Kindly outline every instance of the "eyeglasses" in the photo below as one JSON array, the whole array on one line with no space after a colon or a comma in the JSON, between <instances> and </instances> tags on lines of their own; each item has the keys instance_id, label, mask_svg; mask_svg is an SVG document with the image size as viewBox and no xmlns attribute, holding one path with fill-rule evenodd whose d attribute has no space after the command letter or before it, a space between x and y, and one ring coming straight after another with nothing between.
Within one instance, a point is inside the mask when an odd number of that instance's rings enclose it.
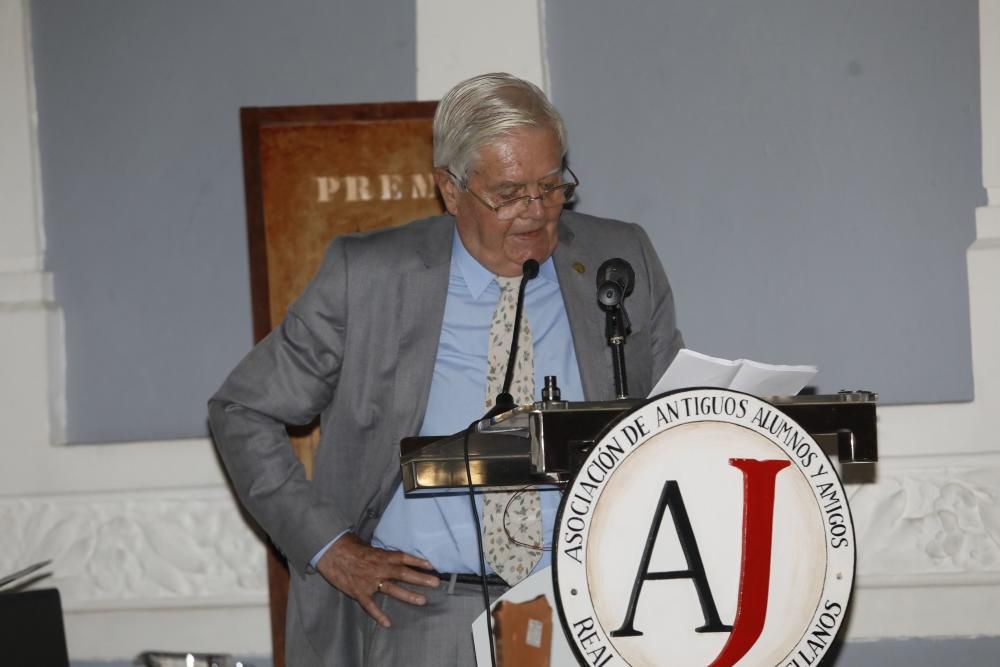
<instances>
[{"instance_id":1,"label":"eyeglasses","mask_svg":"<svg viewBox=\"0 0 1000 667\"><path fill-rule=\"evenodd\" d=\"M535 196L527 195L509 198L493 204L482 196L469 189L466 182L459 178L449 170L449 174L461 188L471 195L496 215L499 220L506 221L517 217L525 212L534 201L540 201L543 207L552 207L561 206L572 199L576 189L579 185L579 180L568 166L566 170L572 178L574 182L565 182L553 185L539 184L539 194Z\"/></svg>"}]
</instances>

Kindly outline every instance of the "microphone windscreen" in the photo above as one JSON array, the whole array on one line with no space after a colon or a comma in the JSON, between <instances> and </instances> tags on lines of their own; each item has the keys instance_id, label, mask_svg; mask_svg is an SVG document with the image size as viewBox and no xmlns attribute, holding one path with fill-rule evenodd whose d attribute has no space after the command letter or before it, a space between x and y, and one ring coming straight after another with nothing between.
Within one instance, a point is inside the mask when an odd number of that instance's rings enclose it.
<instances>
[{"instance_id":1,"label":"microphone windscreen","mask_svg":"<svg viewBox=\"0 0 1000 667\"><path fill-rule=\"evenodd\" d=\"M599 290L607 282L611 281L616 283L622 288L623 296L627 296L631 294L633 290L635 279L635 274L633 269L629 262L621 258L612 258L604 262L598 269L596 280Z\"/></svg>"},{"instance_id":2,"label":"microphone windscreen","mask_svg":"<svg viewBox=\"0 0 1000 667\"><path fill-rule=\"evenodd\" d=\"M530 280L538 276L540 267L538 262L533 259L528 259L522 264L523 279Z\"/></svg>"}]
</instances>

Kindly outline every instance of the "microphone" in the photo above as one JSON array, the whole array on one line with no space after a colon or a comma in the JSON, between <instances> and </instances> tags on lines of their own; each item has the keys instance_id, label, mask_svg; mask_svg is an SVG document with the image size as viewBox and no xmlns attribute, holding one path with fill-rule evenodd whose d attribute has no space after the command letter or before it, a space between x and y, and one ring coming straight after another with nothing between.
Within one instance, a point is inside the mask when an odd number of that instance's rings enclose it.
<instances>
[{"instance_id":1,"label":"microphone","mask_svg":"<svg viewBox=\"0 0 1000 667\"><path fill-rule=\"evenodd\" d=\"M623 399L628 397L628 389L624 350L626 338L631 332L631 326L623 301L634 290L635 276L633 268L625 259L613 258L604 262L599 268L597 274L597 297L599 305L606 315L606 337L612 352L612 363L614 375L616 398Z\"/></svg>"},{"instance_id":2,"label":"microphone","mask_svg":"<svg viewBox=\"0 0 1000 667\"><path fill-rule=\"evenodd\" d=\"M633 268L626 260L619 258L612 258L602 263L597 272L598 300L602 309L607 310L619 307L627 296L631 294L634 288L635 276Z\"/></svg>"},{"instance_id":3,"label":"microphone","mask_svg":"<svg viewBox=\"0 0 1000 667\"><path fill-rule=\"evenodd\" d=\"M533 259L527 259L522 266L523 279L529 280L534 279L538 275L540 268L539 262Z\"/></svg>"},{"instance_id":4,"label":"microphone","mask_svg":"<svg viewBox=\"0 0 1000 667\"><path fill-rule=\"evenodd\" d=\"M492 417L515 408L516 405L512 396L509 391L513 378L514 367L518 348L519 333L522 316L524 294L527 282L538 276L540 266L537 260L529 259L522 264L522 279L519 287L512 335L512 339L505 377L501 393L497 396L494 407L488 411L484 418Z\"/></svg>"}]
</instances>

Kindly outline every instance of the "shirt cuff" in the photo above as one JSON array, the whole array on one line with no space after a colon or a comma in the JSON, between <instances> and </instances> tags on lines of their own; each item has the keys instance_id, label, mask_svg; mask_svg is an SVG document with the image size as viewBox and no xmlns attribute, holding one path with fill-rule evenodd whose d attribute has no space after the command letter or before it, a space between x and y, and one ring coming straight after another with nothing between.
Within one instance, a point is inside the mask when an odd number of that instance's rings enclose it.
<instances>
[{"instance_id":1,"label":"shirt cuff","mask_svg":"<svg viewBox=\"0 0 1000 667\"><path fill-rule=\"evenodd\" d=\"M310 566L315 569L319 561L326 552L332 547L334 543L347 533L350 532L349 529L343 531L337 535L318 551L315 555L309 562Z\"/></svg>"}]
</instances>

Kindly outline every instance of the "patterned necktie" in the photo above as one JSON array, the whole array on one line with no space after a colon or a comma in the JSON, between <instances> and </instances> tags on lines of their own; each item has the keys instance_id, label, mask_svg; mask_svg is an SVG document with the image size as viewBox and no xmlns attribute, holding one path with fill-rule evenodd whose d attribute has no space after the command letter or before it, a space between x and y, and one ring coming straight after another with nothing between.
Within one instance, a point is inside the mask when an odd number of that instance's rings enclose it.
<instances>
[{"instance_id":1,"label":"patterned necktie","mask_svg":"<svg viewBox=\"0 0 1000 667\"><path fill-rule=\"evenodd\" d=\"M518 583L530 573L541 557L542 534L540 497L538 491L527 491L516 493L517 487L484 493L483 512L483 540L486 560L497 574L512 586ZM502 391L513 331L520 278L496 277L501 293L492 321L489 338L486 401L487 409L492 408L495 397ZM518 349L510 391L515 403L519 405L533 402L535 391L533 369L533 341L527 320L522 312L518 343ZM534 545L534 548L521 545Z\"/></svg>"}]
</instances>

